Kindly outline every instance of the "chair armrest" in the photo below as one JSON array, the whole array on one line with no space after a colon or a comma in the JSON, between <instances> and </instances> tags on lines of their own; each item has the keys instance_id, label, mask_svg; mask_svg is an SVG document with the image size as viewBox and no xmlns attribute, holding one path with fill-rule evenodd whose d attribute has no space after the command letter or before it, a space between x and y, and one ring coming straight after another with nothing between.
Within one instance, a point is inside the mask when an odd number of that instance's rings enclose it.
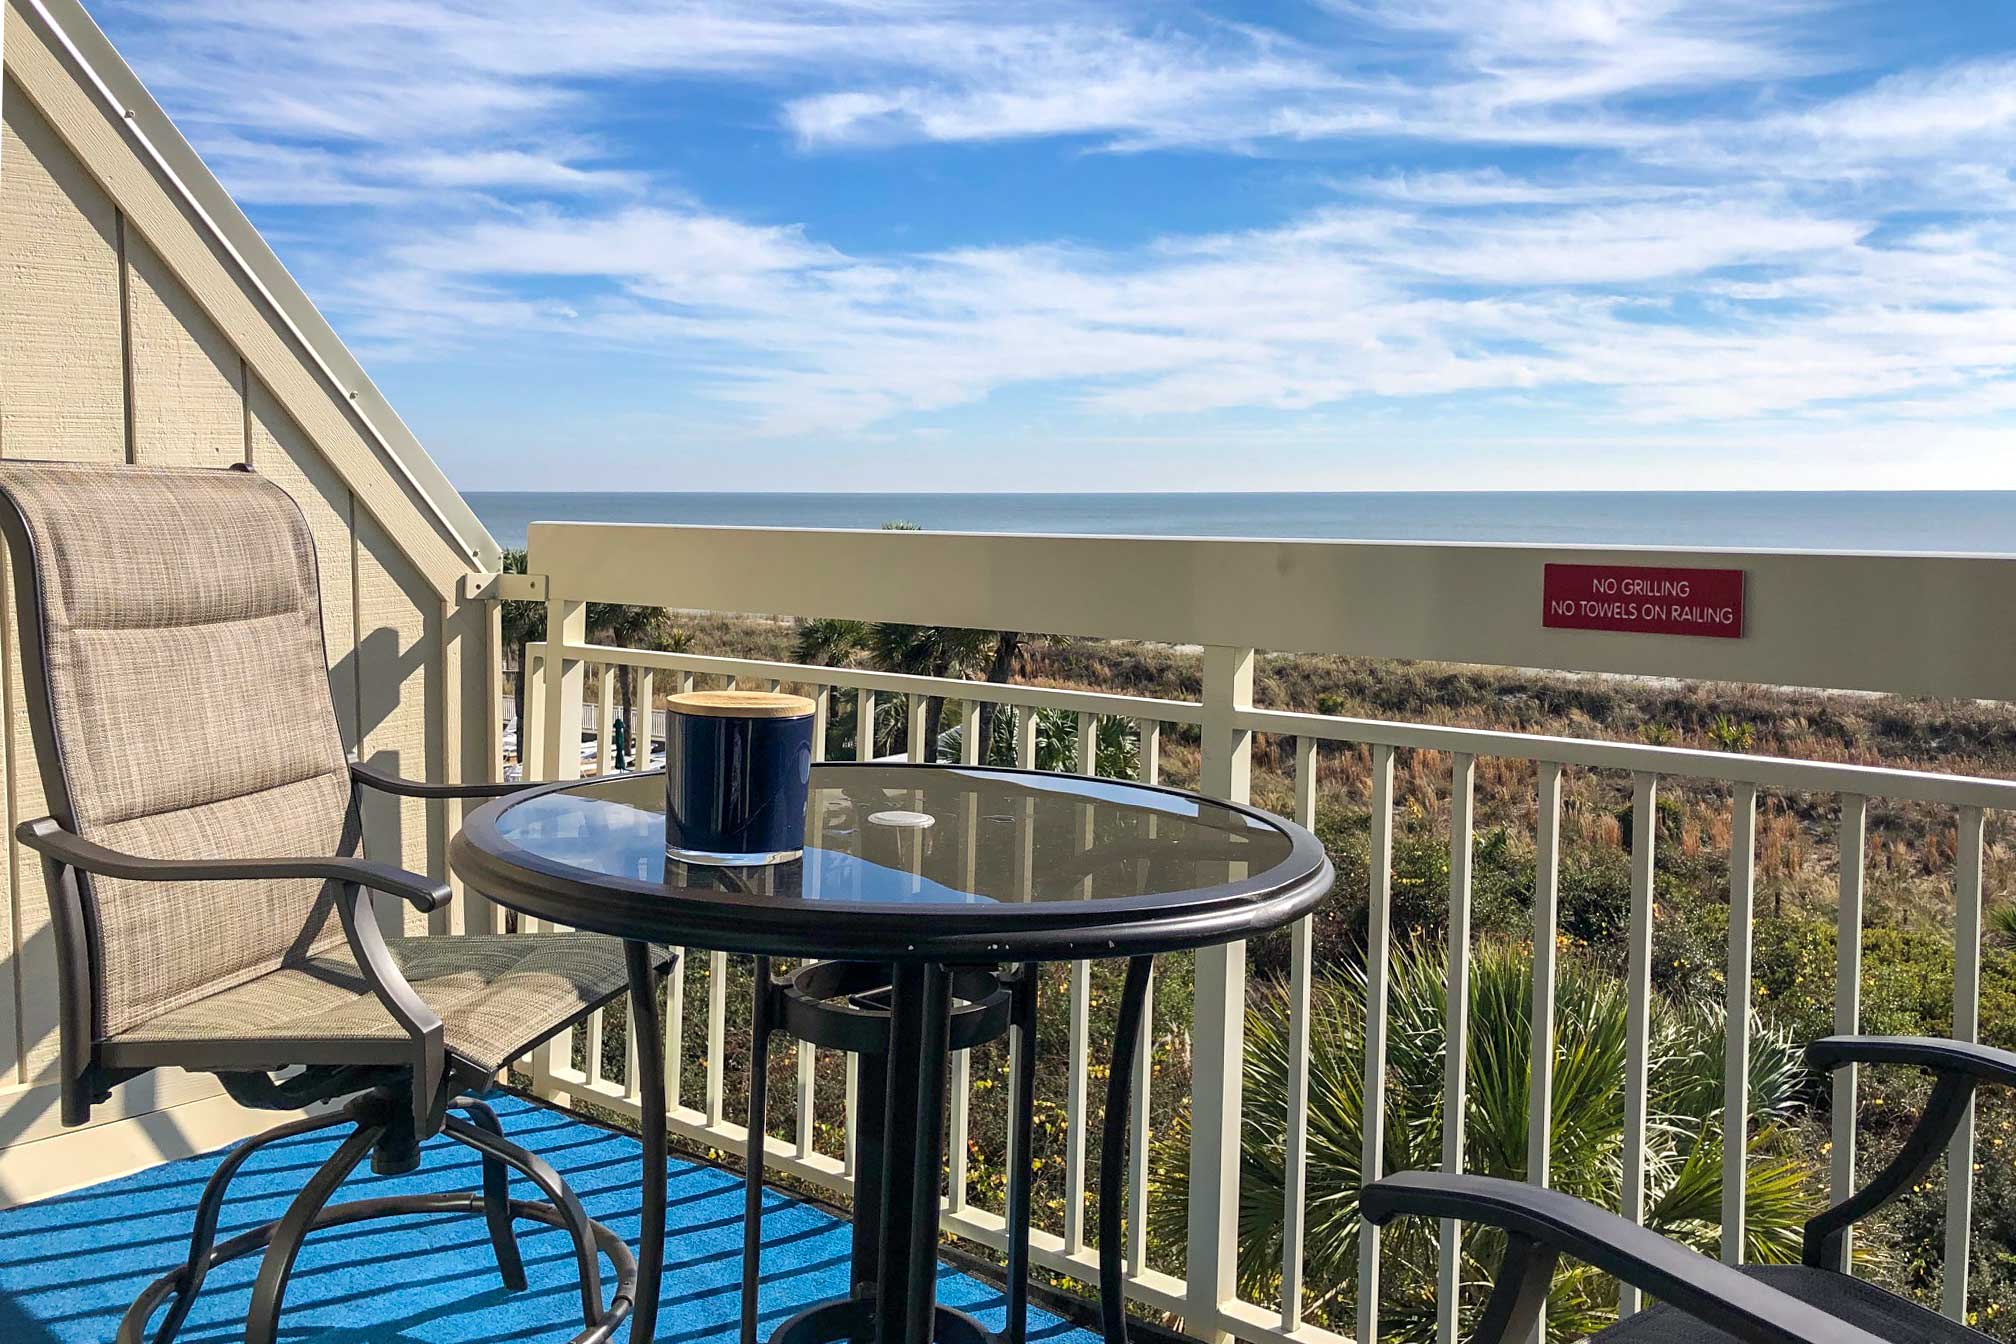
<instances>
[{"instance_id":1,"label":"chair armrest","mask_svg":"<svg viewBox=\"0 0 2016 1344\"><path fill-rule=\"evenodd\" d=\"M1929 1172L1970 1114L1975 1090L1984 1082L2016 1087L2016 1054L1974 1043L1938 1038L1838 1036L1815 1040L1804 1051L1808 1066L1823 1070L1858 1064L1898 1064L1931 1070L1934 1083L1917 1122L1883 1169L1874 1174L1861 1188L1807 1221L1802 1238L1802 1260L1810 1266L1842 1271L1848 1266L1848 1230L1916 1185Z\"/></svg>"},{"instance_id":2,"label":"chair armrest","mask_svg":"<svg viewBox=\"0 0 2016 1344\"><path fill-rule=\"evenodd\" d=\"M424 799L463 799L500 797L538 786L538 781L511 783L496 782L436 783L408 780L353 760L350 764L351 777L355 783L392 795Z\"/></svg>"},{"instance_id":3,"label":"chair armrest","mask_svg":"<svg viewBox=\"0 0 2016 1344\"><path fill-rule=\"evenodd\" d=\"M1360 1199L1363 1216L1380 1227L1399 1215L1418 1215L1486 1224L1564 1253L1635 1286L1680 1311L1749 1344L1883 1344L1875 1336L1641 1226L1564 1193L1499 1178L1425 1171L1400 1172L1364 1188Z\"/></svg>"},{"instance_id":4,"label":"chair armrest","mask_svg":"<svg viewBox=\"0 0 2016 1344\"><path fill-rule=\"evenodd\" d=\"M83 838L61 827L53 817L23 823L15 832L23 844L55 861L94 875L140 881L228 881L301 878L346 882L403 899L425 913L448 905L452 893L447 885L383 862L356 857L296 858L234 858L172 860L142 857L116 851Z\"/></svg>"},{"instance_id":5,"label":"chair armrest","mask_svg":"<svg viewBox=\"0 0 2016 1344\"><path fill-rule=\"evenodd\" d=\"M1814 1069L1830 1069L1851 1064L1898 1064L1920 1067L1942 1074L1960 1074L1981 1081L2016 1086L2016 1053L1976 1043L1939 1038L1852 1036L1834 1036L1813 1041L1805 1050L1805 1062Z\"/></svg>"}]
</instances>

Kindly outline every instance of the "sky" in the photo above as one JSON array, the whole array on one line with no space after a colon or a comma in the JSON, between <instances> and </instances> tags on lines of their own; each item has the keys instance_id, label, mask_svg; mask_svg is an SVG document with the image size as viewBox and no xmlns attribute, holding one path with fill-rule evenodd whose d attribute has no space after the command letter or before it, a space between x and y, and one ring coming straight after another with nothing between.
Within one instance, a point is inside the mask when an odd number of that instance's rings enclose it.
<instances>
[{"instance_id":1,"label":"sky","mask_svg":"<svg viewBox=\"0 0 2016 1344\"><path fill-rule=\"evenodd\" d=\"M2016 4L1995 0L1305 0L1249 5L780 0L683 5L622 0L95 0L92 12L458 486L468 489L1033 490L2016 488Z\"/></svg>"}]
</instances>

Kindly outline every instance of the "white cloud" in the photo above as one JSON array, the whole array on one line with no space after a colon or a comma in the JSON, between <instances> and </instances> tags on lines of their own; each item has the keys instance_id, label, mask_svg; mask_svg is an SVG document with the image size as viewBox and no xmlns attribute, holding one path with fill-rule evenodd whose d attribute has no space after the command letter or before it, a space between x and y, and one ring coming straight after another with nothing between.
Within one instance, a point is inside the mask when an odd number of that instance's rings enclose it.
<instances>
[{"instance_id":1,"label":"white cloud","mask_svg":"<svg viewBox=\"0 0 2016 1344\"><path fill-rule=\"evenodd\" d=\"M1828 419L1837 403L1897 400L1919 413L1944 399L1978 415L1983 394L2016 371L2015 257L2000 236L1943 233L1872 247L1861 223L1783 206L1728 199L1528 212L1321 211L1274 230L1166 239L1140 251L1003 246L880 258L855 258L791 230L756 227L711 215L646 208L485 222L397 252L429 295L447 281L466 295L520 276L598 276L618 287L565 324L576 337L618 343L711 375L710 396L773 435L865 426L900 413L942 410L1018 389L1055 388L1085 416L1163 417L1255 408L1297 410L1382 399L1542 393L1594 398L1590 413L1622 425L1805 415ZM396 308L368 320L399 325Z\"/></svg>"},{"instance_id":2,"label":"white cloud","mask_svg":"<svg viewBox=\"0 0 2016 1344\"><path fill-rule=\"evenodd\" d=\"M1399 172L1384 176L1359 179L1335 178L1330 184L1342 194L1395 201L1418 207L1468 208L1510 206L1559 206L1604 202L1675 198L1691 194L1686 187L1656 185L1622 178L1564 181L1510 174L1496 167L1477 170Z\"/></svg>"},{"instance_id":3,"label":"white cloud","mask_svg":"<svg viewBox=\"0 0 2016 1344\"><path fill-rule=\"evenodd\" d=\"M1454 407L1490 406L1520 423L1550 417L1633 442L1833 443L1856 425L1892 424L1976 451L1980 422L2016 411L2016 58L1994 53L1898 71L1842 39L1823 0L1331 0L1284 32L1186 10L1039 3L1006 9L974 0L786 0L779 4L416 0L315 8L228 0L115 5L159 41L141 70L247 200L365 213L373 224L343 233L326 298L379 355L403 358L542 340L601 343L677 376L680 398L737 427L784 436L876 431L993 399L1040 398L1062 434L1111 438L1130 423L1150 442L1191 417L1385 415L1409 429ZM915 142L974 145L1045 138L1108 152L1214 151L1283 159L1306 191L1287 207L1258 194L1242 227L1195 234L1149 224L1144 239L1102 247L1048 241L1083 235L1061 199L1013 244L928 243L897 252L839 247L836 221L733 218L610 128L661 123L668 142L688 134L664 93L734 88L757 134L784 135L800 154L897 154ZM1310 205L1309 182L1328 182L1333 199Z\"/></svg>"},{"instance_id":4,"label":"white cloud","mask_svg":"<svg viewBox=\"0 0 2016 1344\"><path fill-rule=\"evenodd\" d=\"M2016 60L2003 58L1976 61L1934 71L1914 71L1885 78L1868 90L1835 100L1804 122L1815 139L1877 150L1919 152L1982 139L2004 142L2016 129Z\"/></svg>"},{"instance_id":5,"label":"white cloud","mask_svg":"<svg viewBox=\"0 0 2016 1344\"><path fill-rule=\"evenodd\" d=\"M541 210L521 219L488 221L454 233L396 248L394 257L419 269L450 274L604 276L644 282L673 302L696 286L733 284L750 277L809 269L830 262L838 254L805 242L799 229L753 227L713 215L640 207L584 219Z\"/></svg>"},{"instance_id":6,"label":"white cloud","mask_svg":"<svg viewBox=\"0 0 2016 1344\"><path fill-rule=\"evenodd\" d=\"M785 121L804 144L883 143L911 140L978 141L1060 135L1109 135L1132 147L1266 136L1280 108L1348 91L1346 78L1294 44L1249 33L1218 34L1213 41L1161 36L1147 40L1118 27L1075 22L1048 28L1009 29L994 42L938 52L914 72L891 70L871 88L846 88L792 100L784 106Z\"/></svg>"},{"instance_id":7,"label":"white cloud","mask_svg":"<svg viewBox=\"0 0 2016 1344\"><path fill-rule=\"evenodd\" d=\"M422 187L451 188L484 187L520 187L558 194L638 193L646 187L645 175L637 172L579 166L562 157L519 149L479 150L462 153L431 151L409 155L382 165L386 177L406 180Z\"/></svg>"}]
</instances>

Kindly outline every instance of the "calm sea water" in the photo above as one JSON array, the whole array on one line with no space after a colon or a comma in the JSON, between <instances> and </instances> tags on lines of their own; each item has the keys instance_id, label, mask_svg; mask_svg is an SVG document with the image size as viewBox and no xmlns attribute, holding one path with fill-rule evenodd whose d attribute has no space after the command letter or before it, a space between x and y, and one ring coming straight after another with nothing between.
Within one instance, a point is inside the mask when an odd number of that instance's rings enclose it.
<instances>
[{"instance_id":1,"label":"calm sea water","mask_svg":"<svg viewBox=\"0 0 2016 1344\"><path fill-rule=\"evenodd\" d=\"M932 530L1589 544L2016 554L2016 492L1327 493L998 494L468 492L465 497L503 547L522 547L532 521L589 521L871 529L899 519Z\"/></svg>"}]
</instances>

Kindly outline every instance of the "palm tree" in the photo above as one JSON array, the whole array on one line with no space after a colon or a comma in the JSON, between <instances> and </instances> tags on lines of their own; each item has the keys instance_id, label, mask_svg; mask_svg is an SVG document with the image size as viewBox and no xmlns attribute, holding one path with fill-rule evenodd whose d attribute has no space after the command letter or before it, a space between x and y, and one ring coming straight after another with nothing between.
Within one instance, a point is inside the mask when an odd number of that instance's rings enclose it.
<instances>
[{"instance_id":1,"label":"palm tree","mask_svg":"<svg viewBox=\"0 0 2016 1344\"><path fill-rule=\"evenodd\" d=\"M964 628L864 622L840 619L813 619L799 622L793 652L798 663L842 667L864 660L881 670L911 675L944 678L973 678L985 670L989 680L1002 681L1015 670L1012 649L1020 647L1020 636ZM944 698L927 697L923 738L927 759L935 758L942 729ZM883 525L883 531L919 531L916 524L894 520ZM991 726L991 704L983 707L984 726ZM1002 641L1012 641L1011 654L1003 660Z\"/></svg>"},{"instance_id":2,"label":"palm tree","mask_svg":"<svg viewBox=\"0 0 2016 1344\"><path fill-rule=\"evenodd\" d=\"M794 642L794 660L800 663L843 668L853 663L868 648L870 627L867 622L839 619L809 619L798 622Z\"/></svg>"},{"instance_id":3,"label":"palm tree","mask_svg":"<svg viewBox=\"0 0 2016 1344\"><path fill-rule=\"evenodd\" d=\"M1362 967L1317 979L1311 996L1305 1263L1312 1319L1349 1329L1358 1253L1365 983ZM1647 1135L1648 1227L1714 1254L1720 1219L1723 1021L1718 1006L1656 1003L1653 1011ZM1622 1167L1627 998L1619 981L1570 958L1558 978L1550 1185L1608 1208L1618 1208ZM1468 1171L1512 1178L1525 1177L1530 1053L1531 958L1524 944L1487 939L1474 952L1465 1145ZM1243 1296L1262 1303L1279 1290L1285 1196L1284 1163L1290 1061L1287 993L1275 984L1257 994L1247 1025L1239 1213L1239 1271ZM1439 1166L1441 1159L1446 957L1438 947L1396 948L1392 960L1384 1165L1390 1171ZM1800 1107L1798 1054L1784 1035L1760 1024L1753 1032L1750 1079L1753 1126L1746 1190L1746 1261L1796 1262L1803 1223L1818 1203L1814 1172L1790 1151L1789 1129ZM1425 1342L1436 1337L1437 1228L1426 1220L1407 1218L1382 1236L1382 1339ZM1188 1127L1181 1115L1150 1153L1150 1229L1164 1246L1182 1247L1188 1203ZM1550 1296L1549 1338L1574 1340L1600 1327L1614 1311L1614 1285L1584 1265L1564 1263ZM1466 1319L1478 1313L1505 1243L1492 1229L1464 1229L1463 1306Z\"/></svg>"},{"instance_id":4,"label":"palm tree","mask_svg":"<svg viewBox=\"0 0 2016 1344\"><path fill-rule=\"evenodd\" d=\"M586 615L589 642L629 648L680 653L690 647L690 633L674 624L664 608L590 602ZM641 720L634 702L635 668L619 664L616 675L624 723L631 725L630 737L636 746L635 766L640 769L649 763L652 706L642 706ZM618 759L616 768L625 768L627 763ZM599 712L608 713L608 707L602 706Z\"/></svg>"},{"instance_id":5,"label":"palm tree","mask_svg":"<svg viewBox=\"0 0 2016 1344\"><path fill-rule=\"evenodd\" d=\"M997 632L986 675L987 681L999 684L1006 684L1022 669L1028 637L1022 632L1003 631ZM993 702L984 702L981 708L979 736L982 742L992 743L1000 706Z\"/></svg>"},{"instance_id":6,"label":"palm tree","mask_svg":"<svg viewBox=\"0 0 2016 1344\"><path fill-rule=\"evenodd\" d=\"M871 628L868 644L876 665L886 670L939 678L970 678L979 670L981 655L994 639L992 632L954 627L904 625L893 623L877 623ZM932 695L925 700L923 741L927 761L935 758L938 739L942 729L944 698Z\"/></svg>"},{"instance_id":7,"label":"palm tree","mask_svg":"<svg viewBox=\"0 0 2016 1344\"><path fill-rule=\"evenodd\" d=\"M540 602L514 600L501 603L502 642L516 671L513 683L513 711L518 726L520 762L525 765L524 707L526 672L526 647L532 640L544 638L545 608ZM527 574L527 550L518 548L503 552L503 573Z\"/></svg>"}]
</instances>

